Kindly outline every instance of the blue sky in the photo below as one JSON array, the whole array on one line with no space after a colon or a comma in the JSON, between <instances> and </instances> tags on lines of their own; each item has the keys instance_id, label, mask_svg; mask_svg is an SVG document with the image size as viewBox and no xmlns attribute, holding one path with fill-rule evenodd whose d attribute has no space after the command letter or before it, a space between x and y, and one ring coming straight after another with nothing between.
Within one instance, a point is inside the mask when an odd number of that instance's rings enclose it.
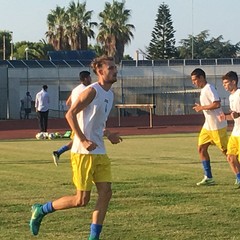
<instances>
[{"instance_id":1,"label":"blue sky","mask_svg":"<svg viewBox=\"0 0 240 240\"><path fill-rule=\"evenodd\" d=\"M160 4L165 3L169 6L173 22L173 26L176 32L175 34L176 46L181 39L187 38L192 33L195 35L204 30L209 30L210 37L217 37L222 34L224 42L229 40L233 45L240 41L240 31L239 20L240 0L151 0L125 0L127 9L131 9L132 16L129 22L134 25L136 29L133 33L134 37L129 46L126 46L125 53L134 57L135 51L139 49L144 50L151 40L151 33L155 24L155 20L158 8ZM70 0L0 0L1 7L0 22L0 30L13 31L13 42L24 41L24 40L36 42L45 38L45 33L47 30L47 26L46 22L48 14L58 6L65 7L69 6ZM112 2L112 0L86 0L88 10L93 10L93 20L99 22L98 15L104 8L105 2ZM97 34L97 29L94 30Z\"/></svg>"}]
</instances>

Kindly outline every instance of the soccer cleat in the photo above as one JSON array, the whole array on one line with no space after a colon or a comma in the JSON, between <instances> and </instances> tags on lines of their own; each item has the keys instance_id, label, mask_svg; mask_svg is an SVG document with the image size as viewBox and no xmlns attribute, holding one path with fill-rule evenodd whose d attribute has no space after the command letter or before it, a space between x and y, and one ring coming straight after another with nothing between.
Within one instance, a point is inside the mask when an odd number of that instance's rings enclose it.
<instances>
[{"instance_id":1,"label":"soccer cleat","mask_svg":"<svg viewBox=\"0 0 240 240\"><path fill-rule=\"evenodd\" d=\"M42 220L45 215L42 210L42 205L40 204L34 204L32 207L32 214L31 219L29 224L30 228L30 232L31 231L33 235L37 235L39 231L41 223Z\"/></svg>"},{"instance_id":2,"label":"soccer cleat","mask_svg":"<svg viewBox=\"0 0 240 240\"><path fill-rule=\"evenodd\" d=\"M213 178L208 178L207 176L203 176L205 177L202 179L203 180L199 182L198 181L197 186L207 186L214 185L215 184L215 180L214 182Z\"/></svg>"},{"instance_id":3,"label":"soccer cleat","mask_svg":"<svg viewBox=\"0 0 240 240\"><path fill-rule=\"evenodd\" d=\"M237 189L240 188L240 181L237 179L236 178L235 185L235 186Z\"/></svg>"},{"instance_id":4,"label":"soccer cleat","mask_svg":"<svg viewBox=\"0 0 240 240\"><path fill-rule=\"evenodd\" d=\"M60 155L59 155L57 151L53 151L52 155L53 159L55 165L58 166L59 158Z\"/></svg>"},{"instance_id":5,"label":"soccer cleat","mask_svg":"<svg viewBox=\"0 0 240 240\"><path fill-rule=\"evenodd\" d=\"M99 238L95 238L89 237L88 240L99 240Z\"/></svg>"}]
</instances>

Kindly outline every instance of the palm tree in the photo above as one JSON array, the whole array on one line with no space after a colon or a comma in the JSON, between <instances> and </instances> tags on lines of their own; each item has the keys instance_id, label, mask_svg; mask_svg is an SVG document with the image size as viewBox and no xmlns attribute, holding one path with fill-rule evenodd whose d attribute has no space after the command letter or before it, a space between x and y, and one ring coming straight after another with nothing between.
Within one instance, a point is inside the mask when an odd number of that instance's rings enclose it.
<instances>
[{"instance_id":1,"label":"palm tree","mask_svg":"<svg viewBox=\"0 0 240 240\"><path fill-rule=\"evenodd\" d=\"M130 10L125 9L125 2L118 2L113 0L113 4L106 2L105 5L104 11L99 14L99 16L102 20L99 29L99 33L97 37L97 41L102 44L106 54L115 58L116 63L118 63L123 59L124 49L126 44L130 43L131 39L133 36L132 30L135 29L134 25L127 23L130 17Z\"/></svg>"},{"instance_id":2,"label":"palm tree","mask_svg":"<svg viewBox=\"0 0 240 240\"><path fill-rule=\"evenodd\" d=\"M58 6L57 5L56 10L51 10L51 12L47 17L48 31L46 32L46 36L48 39L48 43L52 44L53 45L55 50L59 50L66 49L68 46L69 45L66 37L66 23L68 20L68 16L65 11L65 9L64 7L62 8Z\"/></svg>"},{"instance_id":3,"label":"palm tree","mask_svg":"<svg viewBox=\"0 0 240 240\"><path fill-rule=\"evenodd\" d=\"M77 2L77 5L73 0L69 5L69 7L67 11L67 13L69 17L67 32L70 41L71 47L72 50L76 50L80 49L85 50L88 48L88 38L93 38L95 35L93 30L91 29L95 26L97 26L97 22L91 22L92 15L93 11L86 11L86 2L82 3Z\"/></svg>"}]
</instances>

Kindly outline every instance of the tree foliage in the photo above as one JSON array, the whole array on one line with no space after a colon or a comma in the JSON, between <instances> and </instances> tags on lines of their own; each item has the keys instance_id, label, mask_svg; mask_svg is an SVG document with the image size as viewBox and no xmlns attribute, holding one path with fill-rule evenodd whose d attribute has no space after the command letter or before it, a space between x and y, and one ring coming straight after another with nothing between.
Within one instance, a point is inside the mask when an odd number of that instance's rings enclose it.
<instances>
[{"instance_id":1,"label":"tree foliage","mask_svg":"<svg viewBox=\"0 0 240 240\"><path fill-rule=\"evenodd\" d=\"M48 43L52 44L55 50L86 50L88 46L88 38L94 38L95 35L92 29L95 26L97 26L97 23L91 21L93 11L86 11L86 2L81 3L72 1L67 9L64 7L57 6L55 10L51 10L51 12L47 17L48 31L46 32L46 36L48 40Z\"/></svg>"},{"instance_id":2,"label":"tree foliage","mask_svg":"<svg viewBox=\"0 0 240 240\"><path fill-rule=\"evenodd\" d=\"M8 31L0 31L0 59L3 59L5 54L5 59L10 59L11 51L11 33Z\"/></svg>"},{"instance_id":3,"label":"tree foliage","mask_svg":"<svg viewBox=\"0 0 240 240\"><path fill-rule=\"evenodd\" d=\"M28 55L28 60L48 60L48 54L47 56L48 51L53 51L53 46L50 44L46 43L46 41L42 39L41 41L37 42L30 42L24 41L16 43L14 49L15 49L14 53L14 57L19 60L24 60L26 59L26 55Z\"/></svg>"},{"instance_id":4,"label":"tree foliage","mask_svg":"<svg viewBox=\"0 0 240 240\"><path fill-rule=\"evenodd\" d=\"M124 56L125 46L131 42L133 36L134 25L128 23L131 16L131 10L125 8L125 1L120 2L113 0L112 3L106 2L103 11L99 13L100 23L91 21L93 12L92 10L88 11L86 7L86 2L82 3L71 1L67 7L56 6L47 16L47 23L46 40L43 39L38 42L32 42L24 41L13 44L11 32L6 30L0 32L0 59L10 59L12 47L13 49L13 59L26 59L26 47L28 50L28 59L48 59L47 52L55 50L82 50L91 49L95 50L97 55L107 54L109 56L113 56L118 64L123 59L129 59L131 56ZM234 45L227 41L223 41L223 36L214 37L210 38L209 30L204 30L195 36L191 35L179 42L179 46L175 47L174 29L169 7L164 3L159 6L155 21L155 25L151 34L152 38L145 52L139 49L139 52L148 59L168 59L172 58L189 59L193 58L197 59L216 58L237 58L240 51L240 42ZM89 45L88 40L96 38L93 29L99 27L95 45Z\"/></svg>"},{"instance_id":5,"label":"tree foliage","mask_svg":"<svg viewBox=\"0 0 240 240\"><path fill-rule=\"evenodd\" d=\"M179 58L184 59L189 59L193 58L195 59L216 58L233 58L237 57L237 54L240 49L240 42L235 45L230 44L230 41L223 41L223 36L221 35L216 38L212 37L213 38L209 39L209 34L208 30L205 30L195 36L191 35L190 34L188 39L182 39L180 42L181 46L178 47L179 57Z\"/></svg>"},{"instance_id":6,"label":"tree foliage","mask_svg":"<svg viewBox=\"0 0 240 240\"><path fill-rule=\"evenodd\" d=\"M128 23L130 16L131 11L125 8L125 2L118 2L113 0L113 4L106 2L105 7L103 11L99 15L101 20L99 28L99 32L97 37L97 41L102 45L105 53L109 56L113 56L117 64L123 59L124 49L126 44L130 43L131 39L133 35L132 31L135 29L134 25Z\"/></svg>"},{"instance_id":7,"label":"tree foliage","mask_svg":"<svg viewBox=\"0 0 240 240\"><path fill-rule=\"evenodd\" d=\"M159 6L154 28L152 32L152 39L147 50L147 59L166 59L174 57L176 49L175 48L175 40L174 35L175 31L173 27L173 23L171 19L171 16L169 6L164 3Z\"/></svg>"}]
</instances>

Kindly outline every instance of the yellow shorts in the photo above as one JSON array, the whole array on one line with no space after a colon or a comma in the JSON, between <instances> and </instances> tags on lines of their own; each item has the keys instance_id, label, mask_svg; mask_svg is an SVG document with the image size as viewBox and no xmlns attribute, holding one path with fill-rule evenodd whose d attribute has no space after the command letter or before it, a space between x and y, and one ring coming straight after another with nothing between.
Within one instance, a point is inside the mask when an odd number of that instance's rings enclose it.
<instances>
[{"instance_id":1,"label":"yellow shorts","mask_svg":"<svg viewBox=\"0 0 240 240\"><path fill-rule=\"evenodd\" d=\"M199 146L210 142L212 145L216 145L221 151L226 151L227 149L228 137L227 132L227 128L223 128L218 130L208 130L204 128L202 128L201 132L200 132L198 140L198 144Z\"/></svg>"},{"instance_id":2,"label":"yellow shorts","mask_svg":"<svg viewBox=\"0 0 240 240\"><path fill-rule=\"evenodd\" d=\"M78 190L86 191L90 191L92 189L93 183L102 182L110 182L112 181L111 172L111 165L110 160L106 154L83 154L71 153L71 162L73 174L73 182Z\"/></svg>"},{"instance_id":3,"label":"yellow shorts","mask_svg":"<svg viewBox=\"0 0 240 240\"><path fill-rule=\"evenodd\" d=\"M239 155L240 145L240 137L232 136L230 136L227 147L227 154L230 155Z\"/></svg>"}]
</instances>

